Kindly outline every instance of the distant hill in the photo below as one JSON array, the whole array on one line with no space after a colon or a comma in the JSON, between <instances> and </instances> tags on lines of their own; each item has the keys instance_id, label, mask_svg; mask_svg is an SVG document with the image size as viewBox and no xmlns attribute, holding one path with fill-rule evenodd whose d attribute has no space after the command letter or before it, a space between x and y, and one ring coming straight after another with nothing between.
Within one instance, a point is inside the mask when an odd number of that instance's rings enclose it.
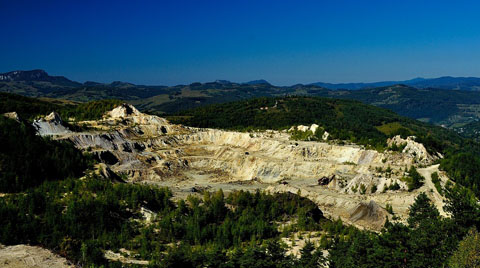
<instances>
[{"instance_id":1,"label":"distant hill","mask_svg":"<svg viewBox=\"0 0 480 268\"><path fill-rule=\"evenodd\" d=\"M451 77L447 76L443 77L431 79L425 79L421 81L418 81L414 83L407 83L407 84L417 88L437 88L453 90L461 90L480 91L480 78L472 77Z\"/></svg>"},{"instance_id":2,"label":"distant hill","mask_svg":"<svg viewBox=\"0 0 480 268\"><path fill-rule=\"evenodd\" d=\"M416 79L401 81L386 81L367 83L330 83L318 82L310 84L334 90L355 90L380 87L389 86L400 84L402 84L406 85L418 82L425 80L426 79L420 78L414 78Z\"/></svg>"},{"instance_id":3,"label":"distant hill","mask_svg":"<svg viewBox=\"0 0 480 268\"><path fill-rule=\"evenodd\" d=\"M453 128L456 132L465 137L470 138L471 138L477 141L477 142L480 141L480 122L478 121L474 121L467 124L459 126L457 126Z\"/></svg>"},{"instance_id":4,"label":"distant hill","mask_svg":"<svg viewBox=\"0 0 480 268\"><path fill-rule=\"evenodd\" d=\"M31 71L16 71L0 74L0 92L5 92L18 94L31 97L38 97L59 98L69 100L85 102L93 100L108 99L114 98L119 99L134 99L147 98L161 93L162 86L148 86L136 85L129 83L116 81L109 84L99 83L90 81L83 83L72 81L62 76L51 76L43 70L33 70Z\"/></svg>"},{"instance_id":5,"label":"distant hill","mask_svg":"<svg viewBox=\"0 0 480 268\"><path fill-rule=\"evenodd\" d=\"M387 81L367 83L329 83L317 82L312 84L330 89L339 90L337 89L351 90L355 90L379 87L390 86L399 84L406 85L421 89L426 88L436 88L454 90L480 91L480 78L472 77L454 77L446 76L444 77L427 79L423 78L417 78L409 80L399 81Z\"/></svg>"},{"instance_id":6,"label":"distant hill","mask_svg":"<svg viewBox=\"0 0 480 268\"><path fill-rule=\"evenodd\" d=\"M461 141L460 137L452 131L439 127L434 126L401 116L389 110L369 105L356 101L317 97L294 97L258 98L221 104L209 105L191 110L183 111L169 118L173 122L197 127L216 128L245 131L260 129L267 129L284 130L296 125L306 125L317 124L329 132L332 138L350 141L360 144L381 148L385 146L387 138L397 135L407 136L414 135L423 143L434 151L442 151L445 147Z\"/></svg>"},{"instance_id":7,"label":"distant hill","mask_svg":"<svg viewBox=\"0 0 480 268\"><path fill-rule=\"evenodd\" d=\"M54 99L32 98L14 94L0 92L0 115L6 113L15 112L19 115L20 119L31 121L38 116L44 116L54 111L60 114L62 118L67 120L72 118L79 121L84 120L92 120L101 118L104 113L111 110L119 105L123 103L123 101L113 99L109 99L94 101L83 103L77 103L66 101L61 101Z\"/></svg>"},{"instance_id":8,"label":"distant hill","mask_svg":"<svg viewBox=\"0 0 480 268\"><path fill-rule=\"evenodd\" d=\"M244 83L244 84L251 85L271 85L268 81L261 79L259 80L255 80Z\"/></svg>"},{"instance_id":9,"label":"distant hill","mask_svg":"<svg viewBox=\"0 0 480 268\"><path fill-rule=\"evenodd\" d=\"M480 120L480 92L476 88L480 83L480 78L466 78L444 77L432 79L417 78L405 81L392 81L373 83L361 83L339 84L318 83L306 85L299 84L291 86L274 86L264 80L257 80L244 83L237 83L225 80L203 83L193 83L188 85L166 86L147 86L118 81L110 83L99 83L90 81L82 84L60 76L51 76L41 69L31 71L17 71L0 74L0 92L7 92L32 97L41 97L61 99L80 102L107 99L121 99L133 104L143 111L160 114L169 114L210 104L222 103L260 97L307 96L317 96L357 100L392 110L401 115L431 123L457 129L471 122Z\"/></svg>"},{"instance_id":10,"label":"distant hill","mask_svg":"<svg viewBox=\"0 0 480 268\"><path fill-rule=\"evenodd\" d=\"M27 83L44 82L48 82L54 85L72 87L80 86L82 83L75 82L68 79L62 76L52 76L48 75L45 71L41 70L33 70L29 71L13 71L5 73L0 73L0 82L23 82Z\"/></svg>"},{"instance_id":11,"label":"distant hill","mask_svg":"<svg viewBox=\"0 0 480 268\"><path fill-rule=\"evenodd\" d=\"M337 98L358 100L363 102L395 111L401 115L427 122L444 125L448 127L453 127L470 122L476 118L480 118L480 92L474 91L456 91L441 89L434 89L430 88L420 89L404 85L390 86L358 90L339 90L319 91L309 92L309 95L313 95Z\"/></svg>"}]
</instances>

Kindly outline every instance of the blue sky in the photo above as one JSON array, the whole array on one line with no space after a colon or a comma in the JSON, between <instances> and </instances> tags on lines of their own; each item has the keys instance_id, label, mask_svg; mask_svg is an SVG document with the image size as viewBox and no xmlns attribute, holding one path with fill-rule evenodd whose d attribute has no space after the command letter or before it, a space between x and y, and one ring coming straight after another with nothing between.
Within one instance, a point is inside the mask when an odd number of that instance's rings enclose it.
<instances>
[{"instance_id":1,"label":"blue sky","mask_svg":"<svg viewBox=\"0 0 480 268\"><path fill-rule=\"evenodd\" d=\"M402 80L416 77L461 76L480 76L480 3L476 1L394 1L342 0L320 1L227 1L87 1L43 1L0 0L0 72L41 68L53 75L63 75L73 80L109 82L118 80L142 84L158 84L169 85L223 79L240 82L264 78L276 85L317 82L365 82L385 80Z\"/></svg>"}]
</instances>

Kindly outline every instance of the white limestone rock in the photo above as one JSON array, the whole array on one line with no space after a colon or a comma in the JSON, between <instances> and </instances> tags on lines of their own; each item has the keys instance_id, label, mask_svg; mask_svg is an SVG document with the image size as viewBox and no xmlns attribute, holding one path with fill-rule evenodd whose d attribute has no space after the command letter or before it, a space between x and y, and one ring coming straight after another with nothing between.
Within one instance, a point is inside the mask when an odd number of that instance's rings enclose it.
<instances>
[{"instance_id":1,"label":"white limestone rock","mask_svg":"<svg viewBox=\"0 0 480 268\"><path fill-rule=\"evenodd\" d=\"M34 120L33 125L34 127L37 131L38 135L45 136L51 136L67 134L72 132L63 122L59 114L55 112L53 112L46 116L46 117Z\"/></svg>"}]
</instances>

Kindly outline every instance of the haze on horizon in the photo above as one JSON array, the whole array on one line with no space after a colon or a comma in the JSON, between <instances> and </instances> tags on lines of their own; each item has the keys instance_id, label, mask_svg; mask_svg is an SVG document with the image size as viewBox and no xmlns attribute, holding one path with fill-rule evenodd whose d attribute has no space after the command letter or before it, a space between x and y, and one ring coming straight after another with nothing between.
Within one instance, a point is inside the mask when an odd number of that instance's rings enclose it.
<instances>
[{"instance_id":1,"label":"haze on horizon","mask_svg":"<svg viewBox=\"0 0 480 268\"><path fill-rule=\"evenodd\" d=\"M480 3L472 1L361 1L339 1L193 1L144 1L140 4L121 1L7 1L0 3L0 21L3 25L0 46L0 73L15 70L43 69L52 75L62 75L80 82L88 81L109 82L118 80L141 84L169 85L211 81L222 79L238 82L264 79L276 85L290 85L298 83L329 82L334 83L403 80L419 77L462 76L480 76L480 21L478 17Z\"/></svg>"}]
</instances>

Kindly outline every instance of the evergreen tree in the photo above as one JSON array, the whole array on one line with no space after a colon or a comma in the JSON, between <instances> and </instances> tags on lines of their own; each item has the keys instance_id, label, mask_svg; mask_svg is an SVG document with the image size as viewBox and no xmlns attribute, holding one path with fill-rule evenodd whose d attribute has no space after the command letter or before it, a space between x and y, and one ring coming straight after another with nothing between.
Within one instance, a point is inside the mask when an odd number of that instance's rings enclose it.
<instances>
[{"instance_id":1,"label":"evergreen tree","mask_svg":"<svg viewBox=\"0 0 480 268\"><path fill-rule=\"evenodd\" d=\"M476 229L477 228L472 228L468 233L464 239L460 242L457 249L453 254L449 261L450 268L476 268L480 267L480 235Z\"/></svg>"}]
</instances>

